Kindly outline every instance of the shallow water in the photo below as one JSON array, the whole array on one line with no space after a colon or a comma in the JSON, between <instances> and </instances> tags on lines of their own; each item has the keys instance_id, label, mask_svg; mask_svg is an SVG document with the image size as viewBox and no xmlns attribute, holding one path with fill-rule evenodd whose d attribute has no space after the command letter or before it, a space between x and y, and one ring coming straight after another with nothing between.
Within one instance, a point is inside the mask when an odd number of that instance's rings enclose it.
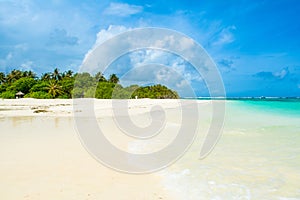
<instances>
[{"instance_id":1,"label":"shallow water","mask_svg":"<svg viewBox=\"0 0 300 200\"><path fill-rule=\"evenodd\" d=\"M203 160L199 160L200 147L203 141L201 136L196 140L191 148L181 160L161 173L165 178L165 185L171 190L178 193L179 199L287 199L300 199L300 102L270 101L227 101L226 115L223 134L212 153ZM208 126L207 122L202 126Z\"/></svg>"}]
</instances>

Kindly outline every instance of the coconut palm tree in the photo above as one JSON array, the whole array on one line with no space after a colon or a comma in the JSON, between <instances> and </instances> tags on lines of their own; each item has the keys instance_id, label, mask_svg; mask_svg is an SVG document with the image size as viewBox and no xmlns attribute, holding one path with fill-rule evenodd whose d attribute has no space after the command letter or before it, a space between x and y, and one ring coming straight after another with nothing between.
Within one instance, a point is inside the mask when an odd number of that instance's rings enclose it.
<instances>
[{"instance_id":1,"label":"coconut palm tree","mask_svg":"<svg viewBox=\"0 0 300 200\"><path fill-rule=\"evenodd\" d=\"M111 74L109 78L109 82L117 84L119 81L119 79L116 74Z\"/></svg>"},{"instance_id":2,"label":"coconut palm tree","mask_svg":"<svg viewBox=\"0 0 300 200\"><path fill-rule=\"evenodd\" d=\"M65 72L65 76L71 78L73 74L73 71L71 70L69 70Z\"/></svg>"},{"instance_id":3,"label":"coconut palm tree","mask_svg":"<svg viewBox=\"0 0 300 200\"><path fill-rule=\"evenodd\" d=\"M52 79L57 81L60 80L61 80L62 76L61 77L61 73L60 73L58 68L55 68L52 74L51 75Z\"/></svg>"},{"instance_id":4,"label":"coconut palm tree","mask_svg":"<svg viewBox=\"0 0 300 200\"><path fill-rule=\"evenodd\" d=\"M36 74L32 71L30 70L29 69L27 77L32 78L36 78Z\"/></svg>"},{"instance_id":5,"label":"coconut palm tree","mask_svg":"<svg viewBox=\"0 0 300 200\"><path fill-rule=\"evenodd\" d=\"M34 72L30 70L28 71L26 71L22 72L22 77L31 78L35 78L36 76Z\"/></svg>"},{"instance_id":6,"label":"coconut palm tree","mask_svg":"<svg viewBox=\"0 0 300 200\"><path fill-rule=\"evenodd\" d=\"M0 72L0 84L5 83L6 79L5 74L2 72Z\"/></svg>"},{"instance_id":7,"label":"coconut palm tree","mask_svg":"<svg viewBox=\"0 0 300 200\"><path fill-rule=\"evenodd\" d=\"M23 75L22 71L14 69L14 70L11 71L7 76L7 78L6 76L8 82L10 83L15 81L21 78L22 78L22 73Z\"/></svg>"},{"instance_id":8,"label":"coconut palm tree","mask_svg":"<svg viewBox=\"0 0 300 200\"><path fill-rule=\"evenodd\" d=\"M50 81L51 77L51 74L49 73L46 73L42 74L41 80L46 81Z\"/></svg>"},{"instance_id":9,"label":"coconut palm tree","mask_svg":"<svg viewBox=\"0 0 300 200\"><path fill-rule=\"evenodd\" d=\"M61 94L62 94L62 87L59 85L58 84L56 81L50 81L46 87L46 90L47 88L49 94L54 98L55 98Z\"/></svg>"},{"instance_id":10,"label":"coconut palm tree","mask_svg":"<svg viewBox=\"0 0 300 200\"><path fill-rule=\"evenodd\" d=\"M107 81L106 78L105 78L103 73L101 72L99 72L95 75L95 79L100 82L106 82Z\"/></svg>"}]
</instances>

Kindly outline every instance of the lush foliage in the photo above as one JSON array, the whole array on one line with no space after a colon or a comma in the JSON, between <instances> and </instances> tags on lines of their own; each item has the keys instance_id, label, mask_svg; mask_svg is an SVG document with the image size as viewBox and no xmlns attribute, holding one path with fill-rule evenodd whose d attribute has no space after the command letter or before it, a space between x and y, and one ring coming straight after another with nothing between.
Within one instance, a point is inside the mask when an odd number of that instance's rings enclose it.
<instances>
[{"instance_id":1,"label":"lush foliage","mask_svg":"<svg viewBox=\"0 0 300 200\"><path fill-rule=\"evenodd\" d=\"M7 74L0 72L0 98L15 98L17 92L21 91L25 96L23 97L32 98L46 99L57 98L94 98L109 99L113 98L118 99L126 99L138 97L139 98L179 98L178 94L175 92L162 85L157 85L142 87L136 85L132 85L128 87L124 87L119 84L119 79L116 74L111 74L107 80L101 72L94 75L94 76L86 72L74 74L71 70L61 73L57 68L52 72L44 73L39 79L34 72L30 71L13 70Z\"/></svg>"}]
</instances>

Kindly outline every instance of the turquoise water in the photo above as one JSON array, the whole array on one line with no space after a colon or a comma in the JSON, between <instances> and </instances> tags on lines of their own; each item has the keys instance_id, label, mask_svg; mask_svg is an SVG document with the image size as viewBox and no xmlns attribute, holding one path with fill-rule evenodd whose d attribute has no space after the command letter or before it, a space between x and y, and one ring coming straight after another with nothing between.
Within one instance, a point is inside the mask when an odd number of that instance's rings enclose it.
<instances>
[{"instance_id":1,"label":"turquoise water","mask_svg":"<svg viewBox=\"0 0 300 200\"><path fill-rule=\"evenodd\" d=\"M270 114L275 114L280 115L300 117L300 99L279 99L275 100L240 100L236 101L236 104L244 109L250 109L255 110L259 112L266 112Z\"/></svg>"},{"instance_id":2,"label":"turquoise water","mask_svg":"<svg viewBox=\"0 0 300 200\"><path fill-rule=\"evenodd\" d=\"M212 152L209 156L202 160L198 160L201 147L205 133L204 132L209 125L210 120L208 119L202 121L198 139L194 143L190 149L182 159L171 167L162 172L166 178L165 181L170 190L178 192L179 199L279 199L300 199L300 100L229 100L226 104L226 116L224 124L224 130L221 138ZM198 104L202 111L207 113L211 111L208 105Z\"/></svg>"}]
</instances>

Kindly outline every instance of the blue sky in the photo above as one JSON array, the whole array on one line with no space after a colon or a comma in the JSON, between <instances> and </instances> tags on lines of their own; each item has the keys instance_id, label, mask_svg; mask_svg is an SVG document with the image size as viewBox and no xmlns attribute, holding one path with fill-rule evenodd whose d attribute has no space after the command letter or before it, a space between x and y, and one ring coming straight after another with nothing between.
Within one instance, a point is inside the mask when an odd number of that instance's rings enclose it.
<instances>
[{"instance_id":1,"label":"blue sky","mask_svg":"<svg viewBox=\"0 0 300 200\"><path fill-rule=\"evenodd\" d=\"M210 1L142 0L115 1L97 0L80 1L74 0L52 0L47 1L37 0L0 0L0 71L9 71L14 68L19 69L30 69L39 73L53 70L56 66L63 71L69 69L78 70L85 56L97 43L105 40L118 33L136 28L147 27L161 27L175 30L185 34L201 44L217 65L221 73L228 96L300 96L300 2L296 0L257 1L249 0ZM181 71L195 89L197 95L208 95L203 89L201 81L184 61L170 56L158 55L155 61L160 61L164 56L171 60L162 60L164 64L177 67L186 66L185 70ZM133 53L115 63L116 68L121 65L138 64L133 62L144 63L147 57L158 53L145 51ZM182 97L187 95L181 92Z\"/></svg>"}]
</instances>

